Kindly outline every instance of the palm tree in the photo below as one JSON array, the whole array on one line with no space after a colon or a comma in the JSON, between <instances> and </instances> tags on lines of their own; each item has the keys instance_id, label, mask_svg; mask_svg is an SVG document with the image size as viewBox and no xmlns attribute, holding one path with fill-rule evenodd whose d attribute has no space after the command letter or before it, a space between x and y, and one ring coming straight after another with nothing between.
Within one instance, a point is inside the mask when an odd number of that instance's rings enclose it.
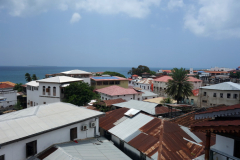
<instances>
[{"instance_id":1,"label":"palm tree","mask_svg":"<svg viewBox=\"0 0 240 160\"><path fill-rule=\"evenodd\" d=\"M31 75L28 73L26 73L25 76L26 81L28 82L32 81Z\"/></svg>"},{"instance_id":2,"label":"palm tree","mask_svg":"<svg viewBox=\"0 0 240 160\"><path fill-rule=\"evenodd\" d=\"M183 68L177 69L179 68L173 68L172 71L172 79L168 80L167 87L165 91L165 93L174 98L177 102L179 105L179 101L186 97L192 96L193 95L192 91L193 87L191 83L188 80L187 72Z\"/></svg>"}]
</instances>

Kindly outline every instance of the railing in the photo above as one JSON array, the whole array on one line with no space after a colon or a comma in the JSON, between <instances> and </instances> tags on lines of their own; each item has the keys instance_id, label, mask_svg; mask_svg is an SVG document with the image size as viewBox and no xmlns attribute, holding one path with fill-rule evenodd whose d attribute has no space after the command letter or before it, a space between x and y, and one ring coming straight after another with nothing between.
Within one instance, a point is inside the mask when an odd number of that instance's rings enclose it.
<instances>
[{"instance_id":1,"label":"railing","mask_svg":"<svg viewBox=\"0 0 240 160\"><path fill-rule=\"evenodd\" d=\"M225 159L226 160L240 160L240 158L235 157L227 154L227 153L222 152L213 148L211 148L210 151L210 159L208 160L214 160L216 156L217 157L219 154L221 156L221 160L223 160L224 157Z\"/></svg>"}]
</instances>

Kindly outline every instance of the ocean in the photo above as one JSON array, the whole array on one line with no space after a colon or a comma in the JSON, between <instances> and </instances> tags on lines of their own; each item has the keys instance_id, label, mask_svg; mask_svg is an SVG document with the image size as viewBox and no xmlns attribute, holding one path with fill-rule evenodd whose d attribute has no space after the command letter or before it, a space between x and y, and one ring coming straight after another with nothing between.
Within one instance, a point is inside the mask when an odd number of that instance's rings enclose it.
<instances>
[{"instance_id":1,"label":"ocean","mask_svg":"<svg viewBox=\"0 0 240 160\"><path fill-rule=\"evenodd\" d=\"M98 72L111 71L118 72L122 74L127 77L129 77L131 76L127 74L131 67L62 67L44 66L0 66L0 82L7 81L9 81L15 83L20 83L25 84L26 82L25 77L25 73L34 74L40 79L41 79L45 78L45 74L51 74L58 73L71 70L77 69L89 72ZM150 68L150 70L155 71L159 70L160 69L172 69L170 68Z\"/></svg>"}]
</instances>

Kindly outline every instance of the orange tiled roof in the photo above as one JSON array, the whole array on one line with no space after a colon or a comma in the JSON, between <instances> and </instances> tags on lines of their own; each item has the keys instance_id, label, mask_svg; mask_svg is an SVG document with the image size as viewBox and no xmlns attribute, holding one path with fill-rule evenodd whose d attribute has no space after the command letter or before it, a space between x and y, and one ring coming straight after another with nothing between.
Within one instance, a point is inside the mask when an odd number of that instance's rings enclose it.
<instances>
[{"instance_id":1,"label":"orange tiled roof","mask_svg":"<svg viewBox=\"0 0 240 160\"><path fill-rule=\"evenodd\" d=\"M16 84L12 82L8 81L4 81L6 82L0 82L0 83L4 83L10 85L14 87Z\"/></svg>"}]
</instances>

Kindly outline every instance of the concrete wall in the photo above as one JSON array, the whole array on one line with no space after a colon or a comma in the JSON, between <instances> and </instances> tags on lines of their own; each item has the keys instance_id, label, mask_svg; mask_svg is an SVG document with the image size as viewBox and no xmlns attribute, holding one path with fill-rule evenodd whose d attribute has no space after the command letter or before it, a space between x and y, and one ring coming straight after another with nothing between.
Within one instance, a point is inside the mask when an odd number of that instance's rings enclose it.
<instances>
[{"instance_id":1,"label":"concrete wall","mask_svg":"<svg viewBox=\"0 0 240 160\"><path fill-rule=\"evenodd\" d=\"M40 90L39 92L39 87L27 86L26 90L27 92L27 107L31 107L31 100L32 102L32 106L35 106L39 104L39 96Z\"/></svg>"},{"instance_id":2,"label":"concrete wall","mask_svg":"<svg viewBox=\"0 0 240 160\"><path fill-rule=\"evenodd\" d=\"M70 129L73 128L77 127L77 139L84 139L88 137L94 137L94 133L96 130L96 134L99 135L98 129L90 128L86 131L82 131L81 128L82 125L87 124L89 125L90 122L95 121L95 118L92 118L92 119L76 124L69 126L56 130L46 133L36 136L23 140L4 146L1 147L0 151L0 155L5 155L5 159L8 160L22 160L26 159L26 143L31 142L35 140L37 140L37 153L41 152L50 146L57 143L61 143L70 141ZM97 125L98 123L98 118L96 121Z\"/></svg>"},{"instance_id":3,"label":"concrete wall","mask_svg":"<svg viewBox=\"0 0 240 160\"><path fill-rule=\"evenodd\" d=\"M101 97L102 100L106 100L115 99L121 98L127 101L135 99L135 101L136 100L140 99L138 100L142 100L142 94L135 94L135 98L134 99L134 95L133 94L127 95L112 96L101 93L99 93Z\"/></svg>"},{"instance_id":4,"label":"concrete wall","mask_svg":"<svg viewBox=\"0 0 240 160\"><path fill-rule=\"evenodd\" d=\"M154 88L153 92L159 95L159 96L166 97L167 97L167 94L165 94L165 90L167 87L166 82L153 81L155 82L152 84L154 84Z\"/></svg>"},{"instance_id":5,"label":"concrete wall","mask_svg":"<svg viewBox=\"0 0 240 160\"><path fill-rule=\"evenodd\" d=\"M91 79L91 87L92 85L95 89L99 89L111 86L113 85L97 85L97 81L95 81ZM120 84L116 85L118 84L112 84L115 85L125 88L128 88L128 80L120 80Z\"/></svg>"},{"instance_id":6,"label":"concrete wall","mask_svg":"<svg viewBox=\"0 0 240 160\"><path fill-rule=\"evenodd\" d=\"M17 102L17 91L15 90L7 90L3 92L0 92L0 97L4 97L7 98L6 101L0 101L0 107L7 107L11 105L15 105Z\"/></svg>"},{"instance_id":7,"label":"concrete wall","mask_svg":"<svg viewBox=\"0 0 240 160\"><path fill-rule=\"evenodd\" d=\"M200 89L199 92L199 106L202 107L206 107L213 106L221 104L230 105L239 104L240 102L240 91L234 91L216 90L204 89ZM233 98L233 95L236 94L238 95L238 98L236 99ZM229 98L227 98L227 94L230 93L231 95L231 97ZM223 93L223 98L220 97L220 93ZM213 94L216 93L217 97L213 97ZM204 96L204 92L206 92L206 96Z\"/></svg>"},{"instance_id":8,"label":"concrete wall","mask_svg":"<svg viewBox=\"0 0 240 160\"><path fill-rule=\"evenodd\" d=\"M151 91L151 85L150 84L136 83L132 86L134 87L138 87L144 90Z\"/></svg>"}]
</instances>

